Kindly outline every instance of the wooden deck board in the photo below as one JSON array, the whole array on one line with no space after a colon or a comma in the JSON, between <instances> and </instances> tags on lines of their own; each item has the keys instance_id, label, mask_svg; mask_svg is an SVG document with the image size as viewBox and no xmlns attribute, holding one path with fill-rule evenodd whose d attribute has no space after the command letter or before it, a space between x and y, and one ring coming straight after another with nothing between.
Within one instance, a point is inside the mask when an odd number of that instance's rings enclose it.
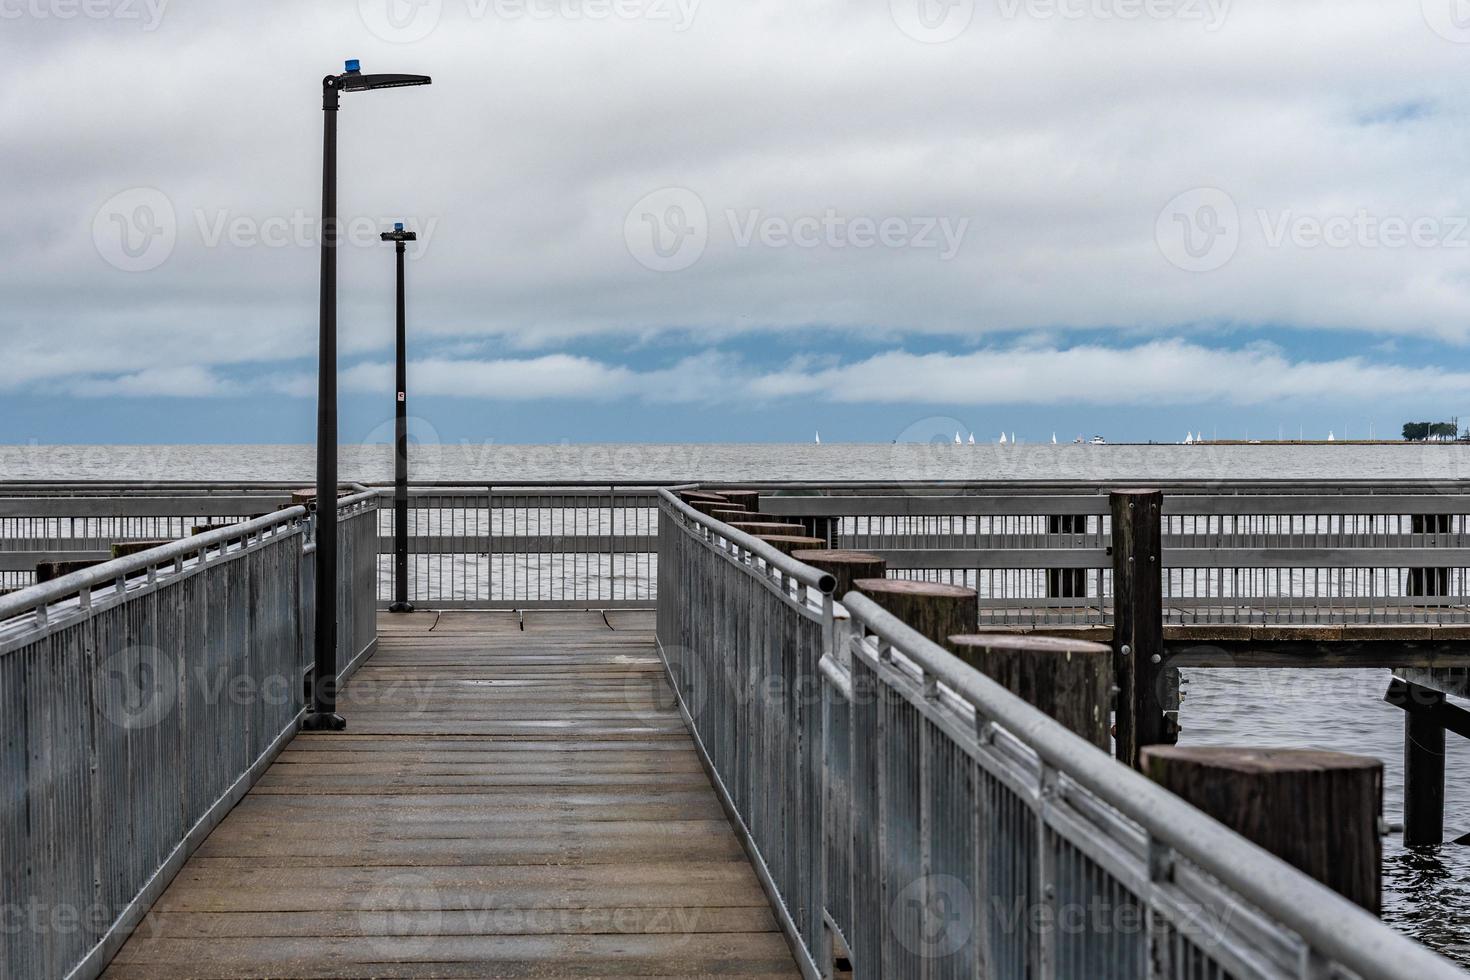
<instances>
[{"instance_id":1,"label":"wooden deck board","mask_svg":"<svg viewBox=\"0 0 1470 980\"><path fill-rule=\"evenodd\" d=\"M297 735L259 782L193 855L106 971L105 977L576 977L798 976L785 939L700 764L666 687L645 614L425 613L381 617L380 646L340 697L347 733Z\"/></svg>"}]
</instances>

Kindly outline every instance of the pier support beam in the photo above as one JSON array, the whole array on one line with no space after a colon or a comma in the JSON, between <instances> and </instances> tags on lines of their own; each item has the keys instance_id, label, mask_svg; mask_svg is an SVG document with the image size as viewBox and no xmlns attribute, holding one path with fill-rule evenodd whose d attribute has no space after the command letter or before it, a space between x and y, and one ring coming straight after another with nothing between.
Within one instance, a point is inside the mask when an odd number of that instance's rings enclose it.
<instances>
[{"instance_id":1,"label":"pier support beam","mask_svg":"<svg viewBox=\"0 0 1470 980\"><path fill-rule=\"evenodd\" d=\"M1259 748L1148 746L1141 748L1140 767L1147 776L1217 820L1375 914L1381 914L1381 840L1379 822L1382 810L1383 772L1381 761L1369 757L1311 750Z\"/></svg>"},{"instance_id":2,"label":"pier support beam","mask_svg":"<svg viewBox=\"0 0 1470 980\"><path fill-rule=\"evenodd\" d=\"M1443 692L1394 677L1384 697L1384 701L1404 709L1404 817L1403 844L1407 847L1441 844L1443 840L1445 785L1445 734L1447 729L1463 737L1470 738L1470 712L1449 702Z\"/></svg>"},{"instance_id":3,"label":"pier support beam","mask_svg":"<svg viewBox=\"0 0 1470 980\"><path fill-rule=\"evenodd\" d=\"M1169 668L1164 665L1161 544L1162 538L1162 491L1129 490L1110 493L1114 604L1114 644L1117 686L1115 756L1130 766L1138 766L1139 749L1147 745L1172 744L1177 741L1177 719L1165 714L1170 702L1167 680Z\"/></svg>"}]
</instances>

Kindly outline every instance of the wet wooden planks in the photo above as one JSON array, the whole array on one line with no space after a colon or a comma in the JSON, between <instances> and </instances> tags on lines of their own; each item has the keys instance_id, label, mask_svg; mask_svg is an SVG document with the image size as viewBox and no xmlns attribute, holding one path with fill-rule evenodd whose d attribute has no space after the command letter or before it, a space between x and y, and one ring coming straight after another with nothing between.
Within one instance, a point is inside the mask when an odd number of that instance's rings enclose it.
<instances>
[{"instance_id":1,"label":"wet wooden planks","mask_svg":"<svg viewBox=\"0 0 1470 980\"><path fill-rule=\"evenodd\" d=\"M421 613L382 617L380 649L352 679L340 702L348 733L300 735L199 849L109 967L107 977L310 977L797 976L788 947L677 714L653 648L648 614Z\"/></svg>"}]
</instances>

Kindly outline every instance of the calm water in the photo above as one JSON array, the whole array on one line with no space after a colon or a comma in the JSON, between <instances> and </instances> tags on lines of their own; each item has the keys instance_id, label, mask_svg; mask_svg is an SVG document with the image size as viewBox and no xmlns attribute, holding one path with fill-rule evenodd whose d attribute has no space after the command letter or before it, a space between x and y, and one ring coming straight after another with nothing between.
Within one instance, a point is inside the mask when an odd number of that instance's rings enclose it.
<instances>
[{"instance_id":1,"label":"calm water","mask_svg":"<svg viewBox=\"0 0 1470 980\"><path fill-rule=\"evenodd\" d=\"M477 481L532 480L926 480L1333 479L1436 480L1470 478L1470 448L1458 446L1013 446L906 443L889 445L418 445L412 470L416 479ZM1383 760L1386 774L1385 816L1392 822L1402 819L1402 714L1381 700L1390 675L1383 670L1189 670L1181 721L1185 743L1308 747L1365 754ZM4 479L252 480L312 482L314 454L309 446L205 446L89 447L2 446L0 472ZM1470 847L1455 845L1406 852L1393 836L1385 840L1385 917L1401 929L1470 965ZM1449 839L1470 831L1470 743L1450 735L1446 822ZM343 480L378 481L391 478L390 448L384 445L345 446L340 460Z\"/></svg>"}]
</instances>

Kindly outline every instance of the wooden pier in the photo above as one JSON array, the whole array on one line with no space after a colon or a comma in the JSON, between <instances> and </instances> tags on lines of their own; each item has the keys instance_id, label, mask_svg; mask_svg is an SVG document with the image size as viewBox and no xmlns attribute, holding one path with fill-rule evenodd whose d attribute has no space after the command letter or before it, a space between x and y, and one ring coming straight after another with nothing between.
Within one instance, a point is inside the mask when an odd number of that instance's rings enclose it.
<instances>
[{"instance_id":1,"label":"wooden pier","mask_svg":"<svg viewBox=\"0 0 1470 980\"><path fill-rule=\"evenodd\" d=\"M351 680L339 702L351 725L345 734L298 734L249 793L198 849L103 975L110 978L247 977L798 976L790 949L696 753L667 686L648 613L513 612L380 614L380 647Z\"/></svg>"},{"instance_id":2,"label":"wooden pier","mask_svg":"<svg viewBox=\"0 0 1470 980\"><path fill-rule=\"evenodd\" d=\"M1175 666L1393 666L1387 699L1406 711L1406 843L1441 839L1443 732L1470 733L1470 716L1445 700L1470 668L1470 494L1217 496L1172 501L1158 493L984 495L921 487L906 496L691 490L529 486L433 488L418 496L406 557L380 490L356 486L336 503L336 588L316 587L322 517L266 487L15 489L0 501L0 665L0 773L11 792L0 825L0 910L24 927L0 937L0 975L22 977L243 977L806 976L1137 977L1353 975L1418 980L1465 975L1375 918L1382 768L1362 759L1354 843L1339 846L1334 816L1307 861L1252 830L1287 805L1258 806L1255 779L1311 779L1323 760L1276 750L1227 757L1177 757L1175 793L1135 769L1139 749L1168 742ZM340 684L345 732L302 732L316 695ZM1002 670L1000 649L1063 657L1067 671ZM1348 850L1362 858L1352 890L1324 887ZM51 561L103 561L41 583L35 570ZM336 605L336 643L317 644L322 599ZM923 615L905 600L924 592L942 598L954 615ZM377 612L403 591L406 566L415 613ZM1053 694L1091 691L1067 711ZM1244 805L1217 806L1224 781ZM1110 712L1120 760L1105 752ZM1084 907L1114 914L1068 920Z\"/></svg>"}]
</instances>

